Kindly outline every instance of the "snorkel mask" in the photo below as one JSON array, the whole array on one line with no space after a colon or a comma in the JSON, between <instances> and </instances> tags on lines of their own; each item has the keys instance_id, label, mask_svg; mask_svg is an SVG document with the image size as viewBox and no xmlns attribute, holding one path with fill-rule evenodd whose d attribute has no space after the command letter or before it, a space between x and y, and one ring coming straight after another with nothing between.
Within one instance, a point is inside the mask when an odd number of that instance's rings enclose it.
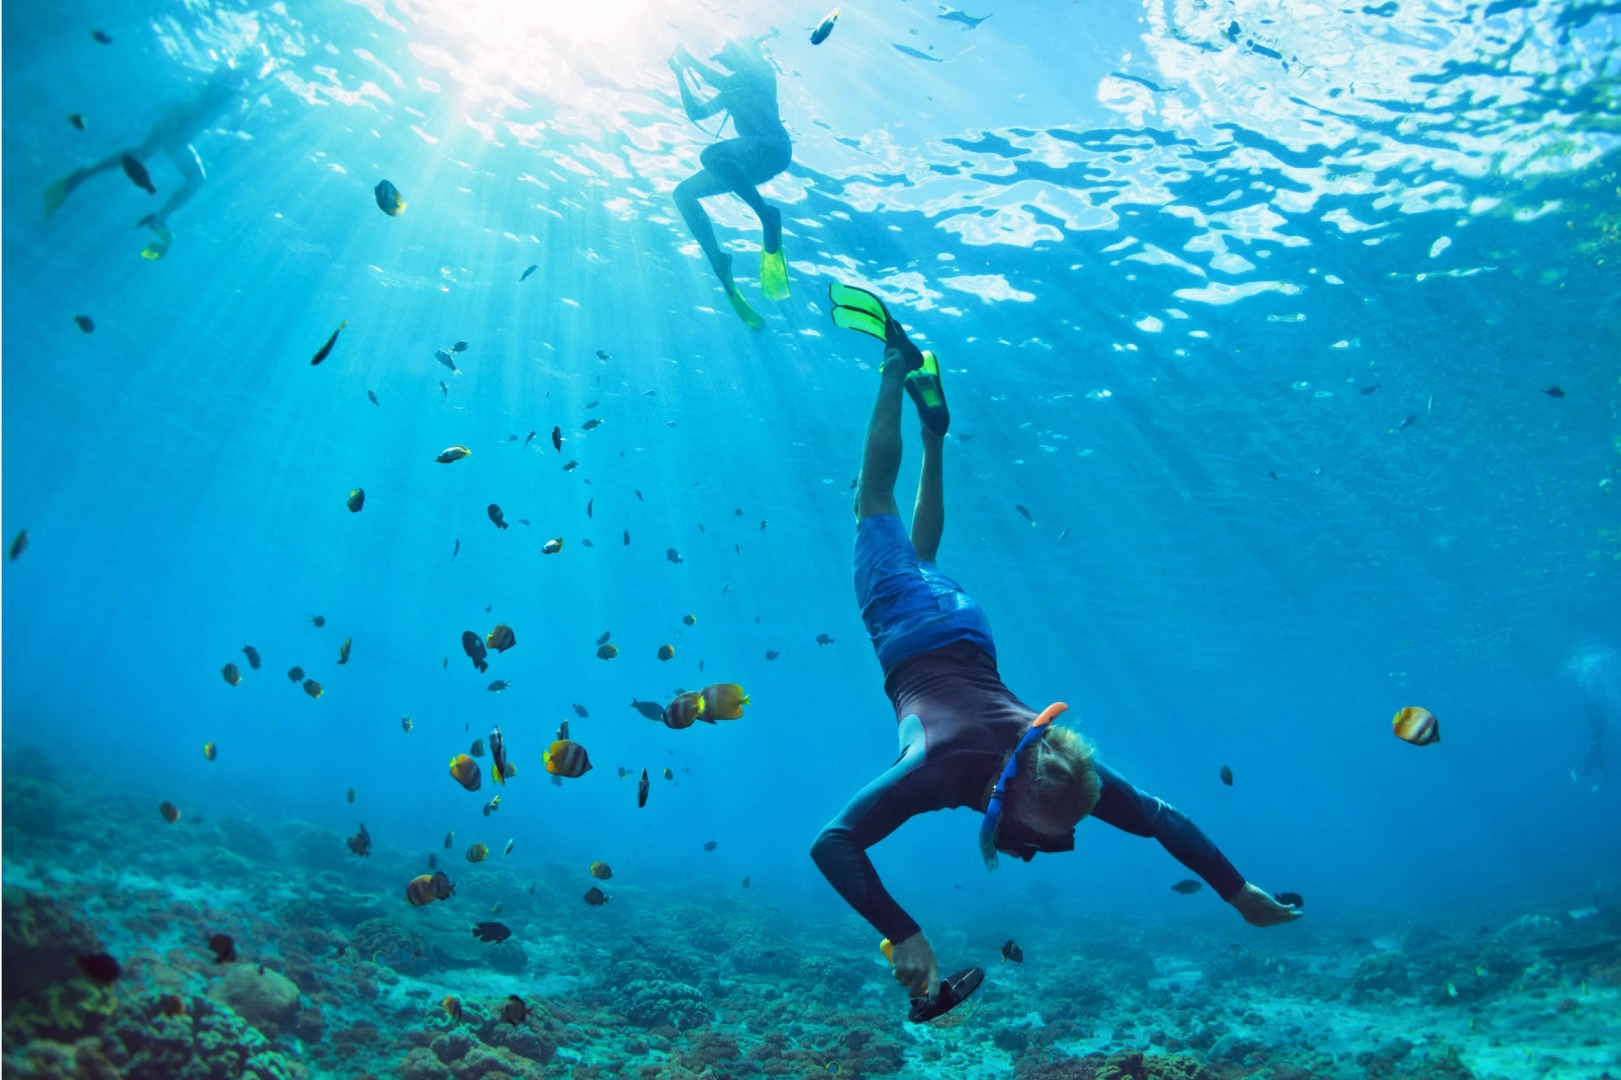
<instances>
[{"instance_id":1,"label":"snorkel mask","mask_svg":"<svg viewBox=\"0 0 1621 1080\"><path fill-rule=\"evenodd\" d=\"M1001 820L1006 793L1016 773L1020 755L1043 735L1046 727L1058 716L1069 709L1066 703L1058 702L1050 705L1035 719L1010 756L991 793L979 833L980 849L988 871L998 870L998 831L1000 826L1002 841L1012 854L1028 863L1036 853L1052 853L1074 850L1073 830L1065 837L1046 836L1027 829L1015 819Z\"/></svg>"}]
</instances>

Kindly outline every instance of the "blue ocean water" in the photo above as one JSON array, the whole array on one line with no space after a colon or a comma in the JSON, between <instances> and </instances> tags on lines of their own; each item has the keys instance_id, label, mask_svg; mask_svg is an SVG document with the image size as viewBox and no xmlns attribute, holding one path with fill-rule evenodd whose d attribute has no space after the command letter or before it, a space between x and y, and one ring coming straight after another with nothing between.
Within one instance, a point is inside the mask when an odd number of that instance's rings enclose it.
<instances>
[{"instance_id":1,"label":"blue ocean water","mask_svg":"<svg viewBox=\"0 0 1621 1080\"><path fill-rule=\"evenodd\" d=\"M683 933L692 911L858 973L845 995L809 993L805 1024L834 1030L857 1004L894 1029L894 1069L851 1057L846 1073L1060 1075L1045 1054L1143 1050L1157 1029L1221 1075L1380 1074L1372 1036L1320 1037L1337 1061L1269 1060L1289 1038L1222 1055L1189 1039L1197 1003L1143 998L1158 1019L1034 1037L1094 953L1132 946L1111 971L1136 992L1174 956L1254 954L1257 972L1312 971L1311 987L1247 979L1253 1007L1379 1008L1456 1076L1595 1076L1618 1069L1621 795L1592 754L1621 755L1621 352L1617 14L1610 3L992 3L968 14L921 2L848 3L825 44L807 38L826 12L802 4L170 3L8 5L4 12L4 539L28 538L2 575L6 882L72 906L117 957L151 952L125 983L202 994L219 974L163 957L186 944L173 904L272 920L236 934L246 954L294 956L300 894L326 898L305 928L331 947L365 914L448 944L499 902L525 951L500 977L475 958L405 964L395 975L473 997L615 994L614 957ZM991 966L980 1014L919 1042L874 944L807 856L816 832L895 757L894 718L851 591L852 490L882 349L829 322L828 282L866 284L941 362L952 413L942 565L989 613L1005 682L1032 705L1063 699L1104 762L1188 814L1254 883L1307 897L1300 924L1254 930L1212 895L1169 891L1186 873L1154 842L1084 823L1073 855L983 870L971 810L918 817L873 851L885 883L934 940L943 967ZM766 36L795 163L761 190L783 213L792 298L759 296L755 215L730 195L707 203L763 332L739 322L670 201L720 122L689 123L664 60L681 43L705 58L737 35ZM112 167L42 217L41 193L71 170L140 143L224 68L254 82L186 133L207 179L172 215L162 258L140 257L157 234L140 226L186 179L162 151L147 157L154 195ZM561 1056L524 1057L535 1076L627 1060L652 1075L698 1075L688 1032L636 1055L602 1018L556 1021ZM299 960L294 980L338 1027L374 1023L398 1052L367 1067L392 1075L424 1020L333 989L338 961ZM446 776L446 760L499 724L518 770L495 815ZM631 708L722 680L751 694L744 719L672 732ZM1414 938L1455 940L1471 971L1483 936L1516 958L1515 978L1463 993ZM1409 962L1409 983L1357 999L1360 940ZM401 895L433 852L457 879L455 902L412 911ZM554 787L540 759L564 719L596 768ZM1441 742L1417 748L1392 737L1389 717L1412 704L1439 717ZM460 637L510 625L518 645L473 671ZM1511 952L1533 920L1580 961ZM579 904L593 859L613 865L607 908ZM307 1030L298 1043L314 1074L349 1075ZM908 506L920 449L908 416L899 501ZM769 1012L711 1028L750 1047ZM363 820L377 848L364 863L340 845ZM46 1035L7 1020L8 1061ZM372 193L387 178L408 204L389 217ZM997 965L997 944L1024 941L1027 966ZM316 701L283 674L296 664L325 688ZM654 774L647 808L632 793L642 767Z\"/></svg>"}]
</instances>

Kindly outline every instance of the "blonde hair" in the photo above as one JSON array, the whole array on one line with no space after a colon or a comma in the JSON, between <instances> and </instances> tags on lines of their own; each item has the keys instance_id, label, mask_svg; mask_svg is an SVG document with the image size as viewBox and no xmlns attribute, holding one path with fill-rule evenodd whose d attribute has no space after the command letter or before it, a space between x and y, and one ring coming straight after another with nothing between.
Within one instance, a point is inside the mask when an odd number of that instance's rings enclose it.
<instances>
[{"instance_id":1,"label":"blonde hair","mask_svg":"<svg viewBox=\"0 0 1621 1080\"><path fill-rule=\"evenodd\" d=\"M1072 825L1091 813L1100 795L1101 781L1092 763L1095 748L1073 728L1054 724L1048 726L1043 736L1022 753L1008 794L1009 798L1039 809L1043 816Z\"/></svg>"}]
</instances>

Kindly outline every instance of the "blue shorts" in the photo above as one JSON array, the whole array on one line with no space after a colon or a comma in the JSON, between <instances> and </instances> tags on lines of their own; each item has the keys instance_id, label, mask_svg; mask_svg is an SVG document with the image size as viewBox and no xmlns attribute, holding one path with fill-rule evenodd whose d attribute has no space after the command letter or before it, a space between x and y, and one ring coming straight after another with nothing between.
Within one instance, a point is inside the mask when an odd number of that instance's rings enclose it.
<instances>
[{"instance_id":1,"label":"blue shorts","mask_svg":"<svg viewBox=\"0 0 1621 1080\"><path fill-rule=\"evenodd\" d=\"M995 650L989 623L982 609L956 582L939 571L935 564L920 561L899 516L885 514L866 517L857 523L854 584L866 628L885 673L909 657L959 641L968 641L981 649L995 662Z\"/></svg>"}]
</instances>

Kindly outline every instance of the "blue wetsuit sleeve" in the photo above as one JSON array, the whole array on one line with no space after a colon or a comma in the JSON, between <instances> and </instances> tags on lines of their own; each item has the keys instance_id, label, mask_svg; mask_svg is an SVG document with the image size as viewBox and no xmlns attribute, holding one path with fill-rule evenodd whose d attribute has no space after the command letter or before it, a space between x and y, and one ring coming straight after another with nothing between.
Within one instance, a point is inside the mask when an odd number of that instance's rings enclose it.
<instances>
[{"instance_id":1,"label":"blue wetsuit sleeve","mask_svg":"<svg viewBox=\"0 0 1621 1080\"><path fill-rule=\"evenodd\" d=\"M1118 773L1094 760L1094 766L1102 783L1100 796L1091 816L1110 825L1136 835L1156 838L1168 853L1203 880L1224 900L1229 900L1244 888L1245 880L1207 836L1185 815L1165 802L1138 789Z\"/></svg>"},{"instance_id":2,"label":"blue wetsuit sleeve","mask_svg":"<svg viewBox=\"0 0 1621 1080\"><path fill-rule=\"evenodd\" d=\"M866 851L914 815L951 806L950 793L943 770L924 767L921 754L906 756L855 795L835 819L820 832L810 852L821 872L852 908L892 942L902 942L920 930L918 924L904 911L883 886Z\"/></svg>"}]
</instances>

